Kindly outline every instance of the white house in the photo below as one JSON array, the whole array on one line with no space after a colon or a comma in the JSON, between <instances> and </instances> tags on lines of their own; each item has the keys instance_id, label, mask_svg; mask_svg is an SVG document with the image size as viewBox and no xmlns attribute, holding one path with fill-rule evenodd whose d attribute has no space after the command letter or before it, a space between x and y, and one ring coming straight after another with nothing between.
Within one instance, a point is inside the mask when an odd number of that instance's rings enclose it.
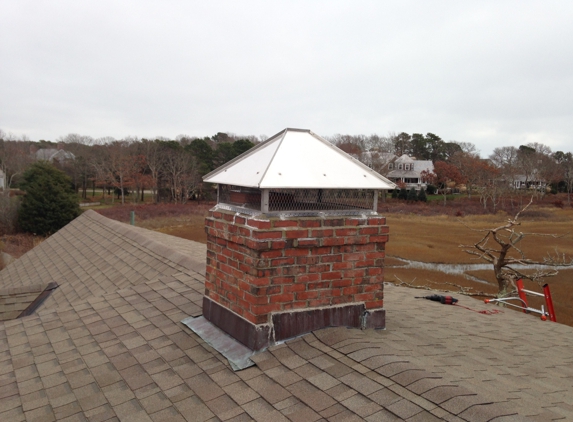
<instances>
[{"instance_id":1,"label":"white house","mask_svg":"<svg viewBox=\"0 0 573 422\"><path fill-rule=\"evenodd\" d=\"M422 172L433 172L434 168L433 164L431 160L418 160L405 154L388 164L388 169L387 178L397 184L404 184L408 190L413 187L417 190L426 189L427 185L426 181L422 178Z\"/></svg>"},{"instance_id":2,"label":"white house","mask_svg":"<svg viewBox=\"0 0 573 422\"><path fill-rule=\"evenodd\" d=\"M6 178L4 173L0 168L0 190L4 190L6 187Z\"/></svg>"}]
</instances>

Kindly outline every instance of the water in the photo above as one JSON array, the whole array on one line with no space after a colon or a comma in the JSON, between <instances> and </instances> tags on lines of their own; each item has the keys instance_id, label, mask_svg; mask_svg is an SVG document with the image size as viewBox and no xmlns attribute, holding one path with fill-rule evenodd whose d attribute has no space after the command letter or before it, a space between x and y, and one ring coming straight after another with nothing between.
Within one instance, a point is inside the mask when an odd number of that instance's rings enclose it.
<instances>
[{"instance_id":1,"label":"water","mask_svg":"<svg viewBox=\"0 0 573 422\"><path fill-rule=\"evenodd\" d=\"M395 257L393 258L405 263L405 265L393 266L389 266L386 268L392 268L419 269L443 272L443 273L455 275L461 275L470 280L484 284L488 284L486 281L465 273L469 271L488 270L493 270L491 263L469 264L455 264L431 263L408 260L401 258ZM520 269L538 270L556 268L556 267L549 265L512 265L513 268ZM560 266L559 269L573 269L573 265L569 265L567 266Z\"/></svg>"}]
</instances>

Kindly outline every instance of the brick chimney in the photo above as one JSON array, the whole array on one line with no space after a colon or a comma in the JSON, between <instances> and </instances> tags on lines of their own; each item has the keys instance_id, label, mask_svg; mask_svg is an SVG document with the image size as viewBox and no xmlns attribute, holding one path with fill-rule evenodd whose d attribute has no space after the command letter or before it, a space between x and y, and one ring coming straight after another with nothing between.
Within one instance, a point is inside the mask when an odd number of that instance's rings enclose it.
<instances>
[{"instance_id":1,"label":"brick chimney","mask_svg":"<svg viewBox=\"0 0 573 422\"><path fill-rule=\"evenodd\" d=\"M253 350L259 350L275 342L328 326L344 326L360 328L385 328L385 311L383 307L383 264L388 233L385 218L378 216L359 217L353 216L306 217L285 219L275 218L254 218L225 210L213 210L206 219L207 243L207 272L203 305L203 316Z\"/></svg>"},{"instance_id":2,"label":"brick chimney","mask_svg":"<svg viewBox=\"0 0 573 422\"><path fill-rule=\"evenodd\" d=\"M287 129L204 177L204 181L218 184L218 203L206 219L207 245L207 262L203 316L252 350L260 350L274 343L325 327L342 326L361 328L385 328L385 311L383 307L383 267L388 231L384 218L376 212L379 190L395 188L394 184L308 130Z\"/></svg>"}]
</instances>

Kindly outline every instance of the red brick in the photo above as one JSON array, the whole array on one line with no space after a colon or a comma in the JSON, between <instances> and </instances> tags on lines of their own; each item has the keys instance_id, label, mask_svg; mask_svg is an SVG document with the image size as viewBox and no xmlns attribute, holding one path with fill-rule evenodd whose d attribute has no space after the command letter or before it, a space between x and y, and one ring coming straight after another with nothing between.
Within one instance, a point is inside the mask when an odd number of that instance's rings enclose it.
<instances>
[{"instance_id":1,"label":"red brick","mask_svg":"<svg viewBox=\"0 0 573 422\"><path fill-rule=\"evenodd\" d=\"M308 268L308 272L311 273L320 273L328 271L330 271L330 265L326 264L323 264L319 265L310 265Z\"/></svg>"},{"instance_id":2,"label":"red brick","mask_svg":"<svg viewBox=\"0 0 573 422\"><path fill-rule=\"evenodd\" d=\"M246 218L238 216L235 216L235 223L237 224L244 225L246 222Z\"/></svg>"},{"instance_id":3,"label":"red brick","mask_svg":"<svg viewBox=\"0 0 573 422\"><path fill-rule=\"evenodd\" d=\"M311 265L318 264L320 259L320 256L314 256L310 255L312 256L300 256L296 258L296 263L300 265ZM315 251L311 251L311 255L313 252Z\"/></svg>"},{"instance_id":4,"label":"red brick","mask_svg":"<svg viewBox=\"0 0 573 422\"><path fill-rule=\"evenodd\" d=\"M354 251L357 252L371 252L376 250L377 248L377 244L373 243L369 243L365 244L358 244L354 245Z\"/></svg>"},{"instance_id":5,"label":"red brick","mask_svg":"<svg viewBox=\"0 0 573 422\"><path fill-rule=\"evenodd\" d=\"M261 305L263 304L267 304L269 301L269 296L265 295L260 296L254 295L251 294L247 292L243 292L243 299L247 302L251 304Z\"/></svg>"},{"instance_id":6,"label":"red brick","mask_svg":"<svg viewBox=\"0 0 573 422\"><path fill-rule=\"evenodd\" d=\"M381 274L382 272L382 268L378 267L371 267L373 268L368 268L367 273L368 275L372 275Z\"/></svg>"},{"instance_id":7,"label":"red brick","mask_svg":"<svg viewBox=\"0 0 573 422\"><path fill-rule=\"evenodd\" d=\"M282 293L284 294L273 295L269 296L270 300L270 303L281 303L290 302L294 300L294 294L292 293Z\"/></svg>"},{"instance_id":8,"label":"red brick","mask_svg":"<svg viewBox=\"0 0 573 422\"><path fill-rule=\"evenodd\" d=\"M336 305L345 303L349 303L353 302L353 298L348 296L341 296L337 297L333 297L331 301L332 305Z\"/></svg>"},{"instance_id":9,"label":"red brick","mask_svg":"<svg viewBox=\"0 0 573 422\"><path fill-rule=\"evenodd\" d=\"M300 283L297 283L293 284L288 284L283 286L283 291L286 292L290 293L295 292L301 292L305 290L306 288L305 284Z\"/></svg>"},{"instance_id":10,"label":"red brick","mask_svg":"<svg viewBox=\"0 0 573 422\"><path fill-rule=\"evenodd\" d=\"M250 322L254 324L257 324L266 322L267 321L259 322L259 317L255 315L251 312L248 312L246 310L242 316Z\"/></svg>"},{"instance_id":11,"label":"red brick","mask_svg":"<svg viewBox=\"0 0 573 422\"><path fill-rule=\"evenodd\" d=\"M365 308L368 309L383 308L383 300L377 300L375 301L369 301L365 303Z\"/></svg>"},{"instance_id":12,"label":"red brick","mask_svg":"<svg viewBox=\"0 0 573 422\"><path fill-rule=\"evenodd\" d=\"M305 274L297 276L295 282L298 283L305 283L317 281L320 279L320 273L314 273L312 274Z\"/></svg>"},{"instance_id":13,"label":"red brick","mask_svg":"<svg viewBox=\"0 0 573 422\"><path fill-rule=\"evenodd\" d=\"M357 261L355 265L357 267L355 268L362 267L371 267L375 265L374 260L364 260L362 261Z\"/></svg>"},{"instance_id":14,"label":"red brick","mask_svg":"<svg viewBox=\"0 0 573 422\"><path fill-rule=\"evenodd\" d=\"M344 219L340 218L333 218L335 219L329 218L325 218L322 223L323 227L342 226L344 226Z\"/></svg>"},{"instance_id":15,"label":"red brick","mask_svg":"<svg viewBox=\"0 0 573 422\"><path fill-rule=\"evenodd\" d=\"M321 264L322 263L327 263L342 262L343 260L343 256L340 254L337 254L333 255L324 255L320 257Z\"/></svg>"},{"instance_id":16,"label":"red brick","mask_svg":"<svg viewBox=\"0 0 573 422\"><path fill-rule=\"evenodd\" d=\"M270 285L270 278L268 277L262 277L246 276L245 279L248 283L257 286L265 286Z\"/></svg>"},{"instance_id":17,"label":"red brick","mask_svg":"<svg viewBox=\"0 0 573 422\"><path fill-rule=\"evenodd\" d=\"M280 285L275 285L277 286L261 287L253 288L252 287L251 292L256 295L269 295L278 294L282 292L282 286Z\"/></svg>"},{"instance_id":18,"label":"red brick","mask_svg":"<svg viewBox=\"0 0 573 422\"><path fill-rule=\"evenodd\" d=\"M346 261L359 261L364 259L365 257L364 253L360 252L358 253L350 253L344 254L343 260Z\"/></svg>"},{"instance_id":19,"label":"red brick","mask_svg":"<svg viewBox=\"0 0 573 422\"><path fill-rule=\"evenodd\" d=\"M324 237L328 237L333 236L334 232L334 230L332 229L314 229L312 230L311 231L311 237L315 237L319 238Z\"/></svg>"},{"instance_id":20,"label":"red brick","mask_svg":"<svg viewBox=\"0 0 573 422\"><path fill-rule=\"evenodd\" d=\"M326 289L331 287L331 281L322 281L318 282L307 283L307 288L309 291L311 290Z\"/></svg>"},{"instance_id":21,"label":"red brick","mask_svg":"<svg viewBox=\"0 0 573 422\"><path fill-rule=\"evenodd\" d=\"M346 279L334 280L331 282L332 286L332 287L336 288L343 287L347 287L353 285L353 281L354 280L345 278Z\"/></svg>"},{"instance_id":22,"label":"red brick","mask_svg":"<svg viewBox=\"0 0 573 422\"><path fill-rule=\"evenodd\" d=\"M335 231L335 235L338 236L354 236L358 233L358 229L356 228L343 228L341 229L336 229Z\"/></svg>"},{"instance_id":23,"label":"red brick","mask_svg":"<svg viewBox=\"0 0 573 422\"><path fill-rule=\"evenodd\" d=\"M334 270L349 269L353 269L353 264L350 262L337 262L332 264L332 269Z\"/></svg>"},{"instance_id":24,"label":"red brick","mask_svg":"<svg viewBox=\"0 0 573 422\"><path fill-rule=\"evenodd\" d=\"M314 299L318 298L318 292L315 290L311 291L297 292L296 295L296 300L303 300Z\"/></svg>"},{"instance_id":25,"label":"red brick","mask_svg":"<svg viewBox=\"0 0 573 422\"><path fill-rule=\"evenodd\" d=\"M355 236L344 237L345 242L345 244L350 245L363 244L367 244L369 241L369 237L365 235L361 236L355 235Z\"/></svg>"},{"instance_id":26,"label":"red brick","mask_svg":"<svg viewBox=\"0 0 573 422\"><path fill-rule=\"evenodd\" d=\"M368 218L368 225L384 225L386 222L386 218L384 217L370 217L372 218Z\"/></svg>"},{"instance_id":27,"label":"red brick","mask_svg":"<svg viewBox=\"0 0 573 422\"><path fill-rule=\"evenodd\" d=\"M276 284L287 284L294 283L295 278L292 276L288 276L290 277L273 277L271 280L271 284L275 285Z\"/></svg>"},{"instance_id":28,"label":"red brick","mask_svg":"<svg viewBox=\"0 0 573 422\"><path fill-rule=\"evenodd\" d=\"M389 233L389 227L387 226L384 226L380 227L380 232L381 234L385 234Z\"/></svg>"},{"instance_id":29,"label":"red brick","mask_svg":"<svg viewBox=\"0 0 573 422\"><path fill-rule=\"evenodd\" d=\"M354 297L354 300L357 301L373 301L375 297L374 293L373 292L369 292L369 293L356 294Z\"/></svg>"},{"instance_id":30,"label":"red brick","mask_svg":"<svg viewBox=\"0 0 573 422\"><path fill-rule=\"evenodd\" d=\"M270 229L271 227L271 222L268 220L264 220L248 219L247 221L247 225L253 227L255 227L259 229Z\"/></svg>"},{"instance_id":31,"label":"red brick","mask_svg":"<svg viewBox=\"0 0 573 422\"><path fill-rule=\"evenodd\" d=\"M290 310L306 308L307 306L307 302L305 301L294 301L296 302L292 302L283 304L283 309L286 310Z\"/></svg>"},{"instance_id":32,"label":"red brick","mask_svg":"<svg viewBox=\"0 0 573 422\"><path fill-rule=\"evenodd\" d=\"M342 290L339 288L332 288L334 289L330 289L318 290L319 296L319 298L327 298L340 297L342 294Z\"/></svg>"},{"instance_id":33,"label":"red brick","mask_svg":"<svg viewBox=\"0 0 573 422\"><path fill-rule=\"evenodd\" d=\"M333 271L335 272L325 272L321 273L321 280L330 280L341 279L342 277L342 273L338 271Z\"/></svg>"},{"instance_id":34,"label":"red brick","mask_svg":"<svg viewBox=\"0 0 573 422\"><path fill-rule=\"evenodd\" d=\"M271 312L278 311L282 308L281 307L279 303L272 303L274 304L258 305L254 305L251 307L252 311L255 315L267 314Z\"/></svg>"},{"instance_id":35,"label":"red brick","mask_svg":"<svg viewBox=\"0 0 573 422\"><path fill-rule=\"evenodd\" d=\"M308 230L289 230L284 232L287 239L301 238L305 238L308 237Z\"/></svg>"},{"instance_id":36,"label":"red brick","mask_svg":"<svg viewBox=\"0 0 573 422\"><path fill-rule=\"evenodd\" d=\"M320 246L320 240L315 238L305 238L303 239L299 239L295 241L295 246L302 247L316 247Z\"/></svg>"},{"instance_id":37,"label":"red brick","mask_svg":"<svg viewBox=\"0 0 573 422\"><path fill-rule=\"evenodd\" d=\"M342 293L345 295L353 295L357 294L362 293L362 289L361 286L350 286L343 288L343 289Z\"/></svg>"},{"instance_id":38,"label":"red brick","mask_svg":"<svg viewBox=\"0 0 573 422\"><path fill-rule=\"evenodd\" d=\"M282 257L283 255L283 251L282 249L280 250L274 250L261 252L260 256L264 259L265 258L275 258Z\"/></svg>"},{"instance_id":39,"label":"red brick","mask_svg":"<svg viewBox=\"0 0 573 422\"><path fill-rule=\"evenodd\" d=\"M282 274L286 276L287 275L295 275L302 274L306 273L307 269L306 266L284 266L286 267L282 267Z\"/></svg>"},{"instance_id":40,"label":"red brick","mask_svg":"<svg viewBox=\"0 0 573 422\"><path fill-rule=\"evenodd\" d=\"M238 233L241 235L246 237L251 236L251 232L252 233L250 229L243 227L238 227Z\"/></svg>"},{"instance_id":41,"label":"red brick","mask_svg":"<svg viewBox=\"0 0 573 422\"><path fill-rule=\"evenodd\" d=\"M283 232L281 231L253 231L252 236L255 239L281 239L282 237Z\"/></svg>"},{"instance_id":42,"label":"red brick","mask_svg":"<svg viewBox=\"0 0 573 422\"><path fill-rule=\"evenodd\" d=\"M355 226L364 225L368 223L368 220L363 218L357 219L359 218L348 218L346 219L345 220L345 225L348 226Z\"/></svg>"},{"instance_id":43,"label":"red brick","mask_svg":"<svg viewBox=\"0 0 573 422\"><path fill-rule=\"evenodd\" d=\"M289 248L291 249L286 249L284 252L285 256L289 257L296 256L306 256L310 254L310 250L308 249L303 249Z\"/></svg>"},{"instance_id":44,"label":"red brick","mask_svg":"<svg viewBox=\"0 0 573 422\"><path fill-rule=\"evenodd\" d=\"M298 226L298 222L297 221L289 220L273 220L272 223L273 227L277 228L290 227L296 227Z\"/></svg>"},{"instance_id":45,"label":"red brick","mask_svg":"<svg viewBox=\"0 0 573 422\"><path fill-rule=\"evenodd\" d=\"M298 227L310 228L321 227L321 223L320 220L299 220L298 225L300 226Z\"/></svg>"},{"instance_id":46,"label":"red brick","mask_svg":"<svg viewBox=\"0 0 573 422\"><path fill-rule=\"evenodd\" d=\"M327 237L329 238L324 238L322 241L322 245L325 246L331 246L342 245L345 243L344 238L338 237Z\"/></svg>"},{"instance_id":47,"label":"red brick","mask_svg":"<svg viewBox=\"0 0 573 422\"><path fill-rule=\"evenodd\" d=\"M321 299L317 299L311 300L310 299L308 303L309 307L318 307L323 306L330 305L330 299L328 298L323 298Z\"/></svg>"},{"instance_id":48,"label":"red brick","mask_svg":"<svg viewBox=\"0 0 573 422\"><path fill-rule=\"evenodd\" d=\"M376 226L370 226L366 227L363 227L359 229L359 234L362 235L370 235L379 234L380 232L380 227Z\"/></svg>"},{"instance_id":49,"label":"red brick","mask_svg":"<svg viewBox=\"0 0 573 422\"><path fill-rule=\"evenodd\" d=\"M274 249L283 249L287 246L287 242L283 240L277 241L273 240L272 242L271 240L271 248Z\"/></svg>"},{"instance_id":50,"label":"red brick","mask_svg":"<svg viewBox=\"0 0 573 422\"><path fill-rule=\"evenodd\" d=\"M294 265L295 261L295 257L280 257L282 258L277 258L271 259L270 265L273 266L293 265Z\"/></svg>"}]
</instances>

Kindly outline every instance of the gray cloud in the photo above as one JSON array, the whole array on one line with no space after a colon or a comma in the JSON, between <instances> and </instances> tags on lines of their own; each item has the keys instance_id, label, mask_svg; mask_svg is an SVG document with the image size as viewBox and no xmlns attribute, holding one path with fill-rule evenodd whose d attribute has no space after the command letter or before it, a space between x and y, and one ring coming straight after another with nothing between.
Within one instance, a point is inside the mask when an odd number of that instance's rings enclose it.
<instances>
[{"instance_id":1,"label":"gray cloud","mask_svg":"<svg viewBox=\"0 0 573 422\"><path fill-rule=\"evenodd\" d=\"M2 0L3 19L0 31L0 129L36 139L54 139L72 132L99 137L198 135L203 137L222 130L240 134L272 135L285 127L305 127L323 135L341 133L434 132L446 140L471 141L486 155L496 146L541 142L556 150L571 150L573 71L573 30L571 23L573 4L559 1L401 2L334 1L266 2L261 1L225 2L142 1L50 2Z\"/></svg>"}]
</instances>

